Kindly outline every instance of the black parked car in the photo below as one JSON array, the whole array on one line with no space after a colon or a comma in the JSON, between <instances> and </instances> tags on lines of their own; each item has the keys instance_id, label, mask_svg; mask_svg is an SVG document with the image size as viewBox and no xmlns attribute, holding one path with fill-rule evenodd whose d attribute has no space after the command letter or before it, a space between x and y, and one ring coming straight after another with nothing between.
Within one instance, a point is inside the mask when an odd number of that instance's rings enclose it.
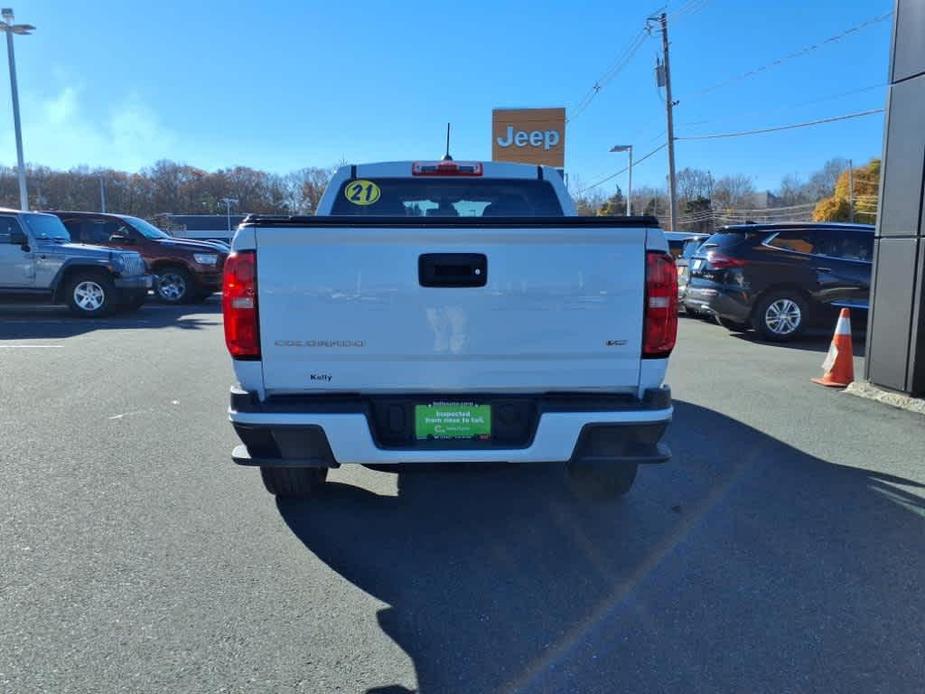
<instances>
[{"instance_id":1,"label":"black parked car","mask_svg":"<svg viewBox=\"0 0 925 694\"><path fill-rule=\"evenodd\" d=\"M829 307L868 308L873 247L874 227L869 225L823 223L787 223L783 224L747 224L721 228L700 247L690 261L690 280L683 302L687 310L712 314L724 326L738 331L752 326L764 339L782 341L798 337L814 317L818 317Z\"/></svg>"}]
</instances>

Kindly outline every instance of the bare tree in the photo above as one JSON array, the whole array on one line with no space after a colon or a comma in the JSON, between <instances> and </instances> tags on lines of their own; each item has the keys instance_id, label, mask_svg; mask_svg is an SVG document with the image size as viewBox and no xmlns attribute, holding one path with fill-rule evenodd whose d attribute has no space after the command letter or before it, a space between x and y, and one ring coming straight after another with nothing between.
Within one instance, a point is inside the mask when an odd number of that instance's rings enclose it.
<instances>
[{"instance_id":1,"label":"bare tree","mask_svg":"<svg viewBox=\"0 0 925 694\"><path fill-rule=\"evenodd\" d=\"M812 196L813 201L833 195L838 178L848 167L848 161L840 157L836 157L827 161L820 170L811 175L807 185L808 189L808 193Z\"/></svg>"},{"instance_id":2,"label":"bare tree","mask_svg":"<svg viewBox=\"0 0 925 694\"><path fill-rule=\"evenodd\" d=\"M668 208L668 197L666 189L650 186L640 186L634 188L632 195L632 207L634 214L641 214L657 216L663 216L667 214Z\"/></svg>"},{"instance_id":3,"label":"bare tree","mask_svg":"<svg viewBox=\"0 0 925 694\"><path fill-rule=\"evenodd\" d=\"M594 216L598 214L605 202L606 196L598 188L578 194L575 199L576 209L579 216Z\"/></svg>"},{"instance_id":4,"label":"bare tree","mask_svg":"<svg viewBox=\"0 0 925 694\"><path fill-rule=\"evenodd\" d=\"M310 213L314 210L333 173L333 169L310 167L283 176L240 166L210 172L181 163L163 160L136 173L79 167L65 171L31 165L27 169L31 208L36 209L97 211L101 209L101 186L105 191L107 211L131 214L153 219L156 214L167 212L194 214L224 213L221 198L231 197L239 199L238 209L243 212L292 213ZM16 169L0 166L0 206L18 207L18 186Z\"/></svg>"},{"instance_id":5,"label":"bare tree","mask_svg":"<svg viewBox=\"0 0 925 694\"><path fill-rule=\"evenodd\" d=\"M677 173L677 187L679 198L683 201L688 201L702 199L711 200L714 186L714 179L710 171L706 170L690 168L685 168Z\"/></svg>"},{"instance_id":6,"label":"bare tree","mask_svg":"<svg viewBox=\"0 0 925 694\"><path fill-rule=\"evenodd\" d=\"M798 205L814 201L809 191L808 184L801 179L797 174L787 174L782 180L776 195L779 202L780 206L789 206Z\"/></svg>"},{"instance_id":7,"label":"bare tree","mask_svg":"<svg viewBox=\"0 0 925 694\"><path fill-rule=\"evenodd\" d=\"M321 197L329 182L333 173L331 169L312 167L308 167L288 174L284 180L286 207L294 214L314 214L316 210Z\"/></svg>"},{"instance_id":8,"label":"bare tree","mask_svg":"<svg viewBox=\"0 0 925 694\"><path fill-rule=\"evenodd\" d=\"M755 191L754 183L751 177L740 174L725 176L717 180L714 187L712 199L715 206L724 209L747 207L751 204Z\"/></svg>"}]
</instances>

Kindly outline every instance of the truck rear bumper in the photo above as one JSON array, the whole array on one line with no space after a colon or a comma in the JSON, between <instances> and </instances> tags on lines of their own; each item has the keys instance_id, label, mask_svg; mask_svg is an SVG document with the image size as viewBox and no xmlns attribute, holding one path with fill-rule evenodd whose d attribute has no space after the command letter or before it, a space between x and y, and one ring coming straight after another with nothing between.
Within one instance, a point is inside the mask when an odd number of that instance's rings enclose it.
<instances>
[{"instance_id":1,"label":"truck rear bumper","mask_svg":"<svg viewBox=\"0 0 925 694\"><path fill-rule=\"evenodd\" d=\"M660 441L672 417L670 389L663 387L647 391L643 399L586 396L564 401L556 396L529 398L529 406L536 412L521 444L457 441L425 441L394 445L384 441L376 404L370 398L289 398L260 402L250 393L233 389L229 417L243 445L234 449L233 458L237 464L258 466L333 467L349 463L383 465L413 463L520 463L582 461L589 462L659 463L670 459L669 448Z\"/></svg>"}]
</instances>

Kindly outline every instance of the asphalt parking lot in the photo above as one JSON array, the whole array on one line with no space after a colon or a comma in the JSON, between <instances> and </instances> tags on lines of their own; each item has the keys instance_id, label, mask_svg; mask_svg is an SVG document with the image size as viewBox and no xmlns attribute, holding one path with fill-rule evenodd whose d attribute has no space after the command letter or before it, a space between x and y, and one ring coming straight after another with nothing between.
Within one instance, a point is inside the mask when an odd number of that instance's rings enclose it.
<instances>
[{"instance_id":1,"label":"asphalt parking lot","mask_svg":"<svg viewBox=\"0 0 925 694\"><path fill-rule=\"evenodd\" d=\"M96 322L71 319L60 312L0 308L0 411L2 491L0 506L0 691L352 692L612 691L913 692L925 682L925 428L922 417L813 385L829 338L827 334L789 347L759 344L698 320L683 319L669 378L676 400L672 463L642 470L631 495L619 502L587 503L571 496L554 467L380 473L361 468L336 469L328 492L310 503L277 503L262 488L257 471L233 467L228 456L236 440L224 416L231 371L223 346L219 306L215 301L199 308L145 307L136 315Z\"/></svg>"}]
</instances>

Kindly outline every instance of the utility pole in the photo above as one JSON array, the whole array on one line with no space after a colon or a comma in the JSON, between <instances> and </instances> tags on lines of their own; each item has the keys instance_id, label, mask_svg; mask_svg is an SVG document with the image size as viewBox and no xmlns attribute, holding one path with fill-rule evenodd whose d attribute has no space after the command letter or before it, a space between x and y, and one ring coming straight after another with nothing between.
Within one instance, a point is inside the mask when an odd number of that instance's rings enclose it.
<instances>
[{"instance_id":1,"label":"utility pole","mask_svg":"<svg viewBox=\"0 0 925 694\"><path fill-rule=\"evenodd\" d=\"M14 123L16 146L17 150L20 208L24 211L28 211L28 198L26 184L26 177L22 139L17 80L13 41L13 34L28 35L35 30L34 26L26 24L14 24L14 14L11 8L2 8L2 21L0 25L0 29L6 33Z\"/></svg>"},{"instance_id":2,"label":"utility pole","mask_svg":"<svg viewBox=\"0 0 925 694\"><path fill-rule=\"evenodd\" d=\"M849 159L848 162L849 195L849 221L853 223L855 220L854 186L853 169L853 161Z\"/></svg>"},{"instance_id":3,"label":"utility pole","mask_svg":"<svg viewBox=\"0 0 925 694\"><path fill-rule=\"evenodd\" d=\"M677 217L676 179L675 167L673 109L676 104L673 100L671 82L669 47L667 14L663 12L656 17L650 17L649 21L657 21L662 35L662 45L663 55L662 64L657 67L657 80L658 86L664 86L666 90L667 140L669 168L669 226L673 231Z\"/></svg>"},{"instance_id":4,"label":"utility pole","mask_svg":"<svg viewBox=\"0 0 925 694\"><path fill-rule=\"evenodd\" d=\"M105 186L103 177L101 176L99 177L100 189L100 198L101 212L105 213L106 209Z\"/></svg>"}]
</instances>

